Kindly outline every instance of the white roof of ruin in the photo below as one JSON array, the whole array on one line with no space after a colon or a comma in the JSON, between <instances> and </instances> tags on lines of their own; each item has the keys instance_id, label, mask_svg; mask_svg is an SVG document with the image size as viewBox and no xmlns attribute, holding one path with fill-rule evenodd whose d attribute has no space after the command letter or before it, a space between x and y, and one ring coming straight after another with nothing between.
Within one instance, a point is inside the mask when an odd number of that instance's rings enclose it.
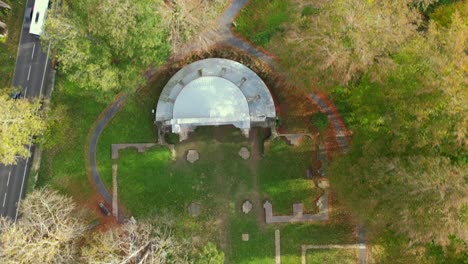
<instances>
[{"instance_id":1,"label":"white roof of ruin","mask_svg":"<svg viewBox=\"0 0 468 264\"><path fill-rule=\"evenodd\" d=\"M249 68L237 62L227 59L211 58L194 62L179 70L168 82L161 93L156 110L156 121L168 126L172 126L172 132L177 133L187 127L214 125L226 125L231 124L242 129L249 129L252 122L264 122L269 118L276 118L276 113L274 104L271 94L263 81Z\"/></svg>"}]
</instances>

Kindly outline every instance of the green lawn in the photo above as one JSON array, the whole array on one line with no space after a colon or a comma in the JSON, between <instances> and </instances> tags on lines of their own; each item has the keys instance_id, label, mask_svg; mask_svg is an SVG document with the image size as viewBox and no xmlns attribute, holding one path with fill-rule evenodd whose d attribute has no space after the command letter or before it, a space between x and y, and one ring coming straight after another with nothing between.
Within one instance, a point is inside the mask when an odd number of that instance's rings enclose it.
<instances>
[{"instance_id":1,"label":"green lawn","mask_svg":"<svg viewBox=\"0 0 468 264\"><path fill-rule=\"evenodd\" d=\"M235 22L235 30L245 37L254 44L261 46L266 46L274 35L282 31L281 25L289 20L289 0L251 0L246 7L241 10L240 13Z\"/></svg>"},{"instance_id":2,"label":"green lawn","mask_svg":"<svg viewBox=\"0 0 468 264\"><path fill-rule=\"evenodd\" d=\"M184 142L176 145L176 159L172 160L169 150L164 147L156 146L142 153L132 149L120 151L118 162L119 201L129 215L133 215L138 219L169 219L176 233L181 237L195 239L194 245L201 245L209 241L215 242L225 253L229 263L272 263L274 259L274 229L281 229L283 263L299 263L301 244L353 243L352 229L346 224L322 224L266 225L264 222L263 209L259 206L265 198L271 199L276 207L275 212L290 214L292 210L292 203L299 201L306 202L306 209L314 210L312 204L320 193L309 180L305 180L305 171L312 162L312 142L305 142L299 147L292 147L280 140L275 140L258 163L242 160L237 153L242 146L252 147L250 142L243 137L236 128L199 128ZM193 201L202 204L201 216L195 218L190 217L187 208ZM201 158L192 165L184 159L188 149L197 149ZM254 208L247 216L240 211L242 203L246 198L254 202ZM248 233L251 237L247 243L241 240L242 233ZM109 164L112 162L101 160L100 165Z\"/></svg>"},{"instance_id":3,"label":"green lawn","mask_svg":"<svg viewBox=\"0 0 468 264\"><path fill-rule=\"evenodd\" d=\"M264 159L260 162L259 169L260 180L259 180L261 192L264 194L263 198L268 199L272 201L274 213L284 215L292 214L292 203L299 202L303 202L305 211L313 213L316 209L315 200L320 194L320 190L313 187L311 181L306 179L306 170L312 166L314 159L314 144L309 138L305 138L300 147L290 147L284 140L276 139L272 142L269 150L265 155Z\"/></svg>"},{"instance_id":4,"label":"green lawn","mask_svg":"<svg viewBox=\"0 0 468 264\"><path fill-rule=\"evenodd\" d=\"M355 239L352 235L352 231L350 227L342 224L318 224L314 223L310 224L266 225L258 223L254 216L244 214L237 212L232 216L230 234L231 232L231 248L228 255L231 263L248 264L265 264L274 263L275 246L274 243L276 229L280 230L281 261L285 264L295 264L300 263L301 259L300 253L302 244L342 244L355 243ZM249 241L242 241L241 236L244 232L249 234ZM335 262L321 262L324 263L348 263L337 261ZM342 261L346 261L345 256ZM310 264L315 262L306 262Z\"/></svg>"},{"instance_id":5,"label":"green lawn","mask_svg":"<svg viewBox=\"0 0 468 264\"><path fill-rule=\"evenodd\" d=\"M5 2L10 5L13 9L7 11L6 9L0 10L1 14L0 15L1 21L6 21L8 28L8 35L6 39L0 37L0 88L6 87L10 85L14 70L16 59L20 34L22 26L26 0L20 0L10 1L6 0Z\"/></svg>"},{"instance_id":6,"label":"green lawn","mask_svg":"<svg viewBox=\"0 0 468 264\"><path fill-rule=\"evenodd\" d=\"M38 186L50 185L54 188L71 195L77 200L85 199L91 192L92 188L86 174L85 163L85 151L87 136L90 129L98 116L105 108L107 104L99 103L91 95L86 95L64 79L59 73L56 77L54 93L52 97L52 110L60 105L66 106L68 118L62 121L62 129L65 129L66 138L62 140L60 144L49 150L43 151L41 167L39 173Z\"/></svg>"},{"instance_id":7,"label":"green lawn","mask_svg":"<svg viewBox=\"0 0 468 264\"><path fill-rule=\"evenodd\" d=\"M318 264L331 263L350 264L354 264L358 263L358 249L313 249L307 250L306 257L306 264Z\"/></svg>"}]
</instances>

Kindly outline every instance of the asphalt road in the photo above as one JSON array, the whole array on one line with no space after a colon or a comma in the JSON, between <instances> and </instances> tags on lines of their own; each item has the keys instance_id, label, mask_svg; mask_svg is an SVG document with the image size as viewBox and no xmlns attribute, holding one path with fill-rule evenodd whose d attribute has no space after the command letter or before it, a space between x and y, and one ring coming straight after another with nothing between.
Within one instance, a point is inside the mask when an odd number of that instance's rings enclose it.
<instances>
[{"instance_id":1,"label":"asphalt road","mask_svg":"<svg viewBox=\"0 0 468 264\"><path fill-rule=\"evenodd\" d=\"M51 64L48 60L48 53L49 47L42 48L38 37L29 34L29 21L24 21L23 23L18 52L13 81L13 86L22 88L23 94L26 98L38 97L46 94L48 77L50 70ZM24 195L32 161L32 157L27 159L20 159L16 166L5 166L0 163L0 216L7 216L16 221L18 204L20 200ZM32 7L35 0L27 0L27 7ZM33 154L34 149L34 145L27 146Z\"/></svg>"}]
</instances>

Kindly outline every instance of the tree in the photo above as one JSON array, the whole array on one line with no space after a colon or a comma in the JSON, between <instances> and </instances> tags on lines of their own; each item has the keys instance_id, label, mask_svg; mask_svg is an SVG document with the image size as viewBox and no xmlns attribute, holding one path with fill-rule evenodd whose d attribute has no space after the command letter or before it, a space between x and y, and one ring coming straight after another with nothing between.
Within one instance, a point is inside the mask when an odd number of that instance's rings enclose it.
<instances>
[{"instance_id":1,"label":"tree","mask_svg":"<svg viewBox=\"0 0 468 264\"><path fill-rule=\"evenodd\" d=\"M0 1L0 7L2 8L11 9L11 6L10 6L6 3L4 1Z\"/></svg>"},{"instance_id":2,"label":"tree","mask_svg":"<svg viewBox=\"0 0 468 264\"><path fill-rule=\"evenodd\" d=\"M345 85L360 78L365 73L377 80L384 78L387 70L393 67L392 56L398 52L403 45L418 35L418 28L424 23L420 10L424 9L437 0L399 0L395 1L375 0L339 0L335 1L324 1L313 4L318 6L316 13L308 16L303 16L296 12L296 17L291 17L296 21L288 26L284 38L286 42L286 49L283 41L276 49L287 58L282 62L299 82L309 78L314 79L305 84L309 87L320 85L324 88L332 87L337 83Z\"/></svg>"},{"instance_id":3,"label":"tree","mask_svg":"<svg viewBox=\"0 0 468 264\"><path fill-rule=\"evenodd\" d=\"M167 32L155 7L155 0L134 1L124 0L81 0L79 1L64 1L61 10L47 19L45 34L41 40L50 41L60 63L61 69L69 80L75 83L81 88L93 91L97 98L109 96L123 90L132 91L145 82L141 73L150 65L159 66L167 57L169 50L166 40Z\"/></svg>"},{"instance_id":4,"label":"tree","mask_svg":"<svg viewBox=\"0 0 468 264\"><path fill-rule=\"evenodd\" d=\"M151 225L147 223L138 223L133 220L117 229L112 229L106 232L100 233L94 233L82 249L82 260L86 262L115 263L190 263L189 252L185 247L189 247L176 240L170 233L155 228Z\"/></svg>"},{"instance_id":5,"label":"tree","mask_svg":"<svg viewBox=\"0 0 468 264\"><path fill-rule=\"evenodd\" d=\"M29 157L30 153L27 146L31 143L33 137L42 135L45 131L46 125L40 109L41 105L40 100L37 99L31 100L14 99L10 98L7 92L2 92L0 96L0 163L7 164L16 164L17 160L17 156L24 158Z\"/></svg>"},{"instance_id":6,"label":"tree","mask_svg":"<svg viewBox=\"0 0 468 264\"><path fill-rule=\"evenodd\" d=\"M77 208L72 199L49 189L41 189L34 191L27 196L21 205L20 210L21 216L16 224L5 218L0 218L0 262L5 263L73 263L78 253L78 247L77 243L87 229L81 217L77 217Z\"/></svg>"},{"instance_id":7,"label":"tree","mask_svg":"<svg viewBox=\"0 0 468 264\"><path fill-rule=\"evenodd\" d=\"M224 0L194 0L190 1L180 0L172 0L168 1L158 1L158 10L161 14L163 18L162 20L168 30L168 43L170 44L172 53L184 52L183 48L185 44L197 42L202 49L216 41L217 34L206 36L202 35L202 32L214 27L214 22L219 16L224 7L228 1ZM193 38L197 35L197 39ZM208 36L211 39L206 39Z\"/></svg>"},{"instance_id":8,"label":"tree","mask_svg":"<svg viewBox=\"0 0 468 264\"><path fill-rule=\"evenodd\" d=\"M56 147L70 139L69 137L70 135L71 125L73 122L68 112L68 108L64 105L58 105L51 109L47 109L45 110L48 114L46 118L46 128L42 136L36 140L42 149L50 149Z\"/></svg>"},{"instance_id":9,"label":"tree","mask_svg":"<svg viewBox=\"0 0 468 264\"><path fill-rule=\"evenodd\" d=\"M337 175L340 169L346 171L347 181L332 176L341 192L347 192L347 197L353 205L354 211L369 223L370 228L381 230L389 227L399 233L409 237L412 241L425 243L433 241L443 244L448 244L449 236L453 234L467 240L466 226L468 219L463 219L462 212L468 203L468 192L465 187L467 183L464 174L468 167L451 164L447 158L418 156L387 158L378 157L374 158L368 154L356 160L347 157L330 167L332 175ZM361 199L365 198L365 202Z\"/></svg>"},{"instance_id":10,"label":"tree","mask_svg":"<svg viewBox=\"0 0 468 264\"><path fill-rule=\"evenodd\" d=\"M386 71L386 77L379 82L373 81L366 75L358 82L336 90L335 97L341 105L345 105L348 110L344 115L354 134L352 147L346 155L333 161L329 168L332 185L336 187L343 200L374 230L390 229L402 235L410 238L413 243L427 243L432 241L437 244L448 245L451 234L468 241L466 230L468 219L466 212L468 204L466 153L467 147L466 128L467 124L466 95L466 81L468 61L466 36L468 31L468 25L455 12L450 27L444 28L429 22L428 31L415 37L400 48L399 52L393 55L394 67Z\"/></svg>"}]
</instances>

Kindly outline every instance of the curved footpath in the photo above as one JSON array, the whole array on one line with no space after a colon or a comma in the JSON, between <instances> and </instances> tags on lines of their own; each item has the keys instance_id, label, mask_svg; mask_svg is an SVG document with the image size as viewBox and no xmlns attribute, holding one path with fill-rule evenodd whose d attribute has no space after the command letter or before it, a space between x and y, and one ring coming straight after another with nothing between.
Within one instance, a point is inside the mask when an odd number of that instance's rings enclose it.
<instances>
[{"instance_id":1,"label":"curved footpath","mask_svg":"<svg viewBox=\"0 0 468 264\"><path fill-rule=\"evenodd\" d=\"M112 197L105 186L101 178L97 169L96 155L97 147L98 140L104 129L112 118L113 118L128 97L124 95L122 96L118 96L104 111L99 117L100 118L95 124L91 132L91 136L89 142L88 152L89 170L87 170L91 172L91 178L94 185L99 193L104 199L107 204L112 204Z\"/></svg>"},{"instance_id":2,"label":"curved footpath","mask_svg":"<svg viewBox=\"0 0 468 264\"><path fill-rule=\"evenodd\" d=\"M244 40L234 35L231 31L231 26L235 18L241 9L247 4L248 0L233 0L218 20L218 28L209 33L216 33L220 38L219 42L224 43L244 51L254 56L273 68L276 68L274 60L268 55ZM119 110L126 100L128 96L119 96L106 108L99 118L90 132L90 137L88 151L88 156L92 182L100 194L108 204L112 204L112 197L103 182L97 169L96 154L98 140L104 129L109 122ZM334 129L336 139L341 151L346 152L349 145L346 128L334 106L324 95L320 94L310 93L310 99L317 104L322 112L326 113ZM359 259L361 264L366 263L365 233L363 226L358 226L358 241L360 245L359 252Z\"/></svg>"}]
</instances>

